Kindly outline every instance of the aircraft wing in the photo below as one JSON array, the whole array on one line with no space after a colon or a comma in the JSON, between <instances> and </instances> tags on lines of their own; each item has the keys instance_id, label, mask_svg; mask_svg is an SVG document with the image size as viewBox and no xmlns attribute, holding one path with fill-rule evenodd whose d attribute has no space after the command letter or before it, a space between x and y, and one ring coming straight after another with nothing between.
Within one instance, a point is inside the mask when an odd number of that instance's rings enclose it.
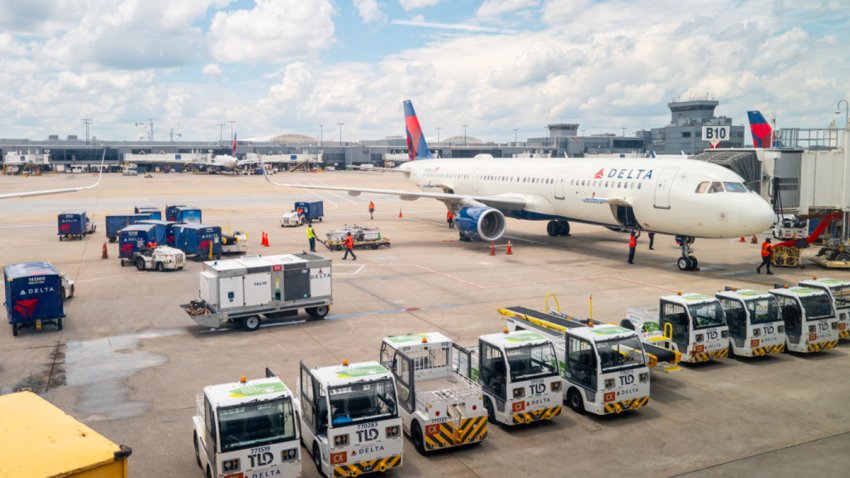
<instances>
[{"instance_id":1,"label":"aircraft wing","mask_svg":"<svg viewBox=\"0 0 850 478\"><path fill-rule=\"evenodd\" d=\"M450 193L404 190L368 188L358 188L287 183L279 183L272 180L266 173L264 178L271 184L278 186L296 188L346 192L352 196L358 196L363 193L389 195L396 196L403 200L411 201L421 198L427 198L439 200L447 203L468 204L478 202L498 209L515 210L524 209L527 203L526 199L519 195L501 195L489 196L463 195Z\"/></svg>"},{"instance_id":2,"label":"aircraft wing","mask_svg":"<svg viewBox=\"0 0 850 478\"><path fill-rule=\"evenodd\" d=\"M104 168L105 156L105 148L100 165L100 172L97 181L93 184L87 186L68 188L45 190L22 192L0 194L0 199L6 199L27 197L47 195L66 193L73 192L78 192L83 190L92 189L98 186L101 181Z\"/></svg>"}]
</instances>

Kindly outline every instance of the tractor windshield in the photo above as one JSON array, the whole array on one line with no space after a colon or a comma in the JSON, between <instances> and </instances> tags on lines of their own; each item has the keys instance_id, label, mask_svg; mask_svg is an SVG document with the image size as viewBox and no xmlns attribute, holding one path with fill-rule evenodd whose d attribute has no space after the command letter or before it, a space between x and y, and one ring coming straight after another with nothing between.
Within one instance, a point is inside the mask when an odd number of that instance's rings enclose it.
<instances>
[{"instance_id":1,"label":"tractor windshield","mask_svg":"<svg viewBox=\"0 0 850 478\"><path fill-rule=\"evenodd\" d=\"M689 305L688 309L692 318L693 326L695 330L725 325L725 318L723 314L722 307L718 301Z\"/></svg>"},{"instance_id":2,"label":"tractor windshield","mask_svg":"<svg viewBox=\"0 0 850 478\"><path fill-rule=\"evenodd\" d=\"M805 297L801 297L800 299L805 310L807 320L821 319L823 318L834 317L832 302L826 293Z\"/></svg>"},{"instance_id":3,"label":"tractor windshield","mask_svg":"<svg viewBox=\"0 0 850 478\"><path fill-rule=\"evenodd\" d=\"M782 320L777 300L773 297L765 298L746 301L746 305L749 313L751 324L763 324Z\"/></svg>"},{"instance_id":4,"label":"tractor windshield","mask_svg":"<svg viewBox=\"0 0 850 478\"><path fill-rule=\"evenodd\" d=\"M354 423L372 420L379 418L389 418L397 416L397 402L395 388L391 379L387 378L375 381L355 383L348 385L329 388L329 396L332 415L332 423L334 427L343 426Z\"/></svg>"},{"instance_id":5,"label":"tractor windshield","mask_svg":"<svg viewBox=\"0 0 850 478\"><path fill-rule=\"evenodd\" d=\"M601 366L603 373L618 370L643 366L645 363L645 359L642 348L637 336L633 336L596 342Z\"/></svg>"},{"instance_id":6,"label":"tractor windshield","mask_svg":"<svg viewBox=\"0 0 850 478\"><path fill-rule=\"evenodd\" d=\"M295 425L292 405L290 397L283 397L277 399L234 406L219 409L218 413L222 452L286 441L295 439Z\"/></svg>"},{"instance_id":7,"label":"tractor windshield","mask_svg":"<svg viewBox=\"0 0 850 478\"><path fill-rule=\"evenodd\" d=\"M554 346L550 343L531 345L506 349L506 355L510 368L511 381L516 381L555 375L558 373L557 361Z\"/></svg>"},{"instance_id":8,"label":"tractor windshield","mask_svg":"<svg viewBox=\"0 0 850 478\"><path fill-rule=\"evenodd\" d=\"M830 288L835 301L835 307L840 308L850 307L850 285L845 285L843 286L836 286Z\"/></svg>"}]
</instances>

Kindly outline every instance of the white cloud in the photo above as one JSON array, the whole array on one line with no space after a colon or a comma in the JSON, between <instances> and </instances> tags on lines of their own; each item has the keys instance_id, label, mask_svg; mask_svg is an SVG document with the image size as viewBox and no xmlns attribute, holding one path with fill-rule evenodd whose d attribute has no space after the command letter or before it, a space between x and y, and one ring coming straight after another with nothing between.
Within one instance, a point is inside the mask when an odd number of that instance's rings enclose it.
<instances>
[{"instance_id":1,"label":"white cloud","mask_svg":"<svg viewBox=\"0 0 850 478\"><path fill-rule=\"evenodd\" d=\"M538 6L540 1L536 0L484 0L483 2L476 12L476 16L481 17L497 17L509 13L513 13L522 10Z\"/></svg>"},{"instance_id":2,"label":"white cloud","mask_svg":"<svg viewBox=\"0 0 850 478\"><path fill-rule=\"evenodd\" d=\"M420 19L415 19L413 20L391 20L393 25L409 26L441 30L454 30L470 32L485 33L512 32L512 31L499 28L488 27L474 24L460 23L453 23L431 22Z\"/></svg>"},{"instance_id":3,"label":"white cloud","mask_svg":"<svg viewBox=\"0 0 850 478\"><path fill-rule=\"evenodd\" d=\"M354 4L358 11L361 18L364 23L370 23L383 21L387 18L376 0L354 0Z\"/></svg>"},{"instance_id":4,"label":"white cloud","mask_svg":"<svg viewBox=\"0 0 850 478\"><path fill-rule=\"evenodd\" d=\"M431 6L438 4L442 0L399 0L400 4L405 11L410 11L415 9L419 9Z\"/></svg>"},{"instance_id":5,"label":"white cloud","mask_svg":"<svg viewBox=\"0 0 850 478\"><path fill-rule=\"evenodd\" d=\"M216 78L222 76L222 69L218 64L214 63L206 64L202 69L202 73L207 76Z\"/></svg>"},{"instance_id":6,"label":"white cloud","mask_svg":"<svg viewBox=\"0 0 850 478\"><path fill-rule=\"evenodd\" d=\"M255 5L251 10L220 11L215 14L210 27L211 55L219 62L241 62L255 64L263 63L280 64L297 59L308 58L329 47L334 43L334 25L331 17L333 10L331 3L327 0L321 0L306 2L299 0L255 0Z\"/></svg>"}]
</instances>

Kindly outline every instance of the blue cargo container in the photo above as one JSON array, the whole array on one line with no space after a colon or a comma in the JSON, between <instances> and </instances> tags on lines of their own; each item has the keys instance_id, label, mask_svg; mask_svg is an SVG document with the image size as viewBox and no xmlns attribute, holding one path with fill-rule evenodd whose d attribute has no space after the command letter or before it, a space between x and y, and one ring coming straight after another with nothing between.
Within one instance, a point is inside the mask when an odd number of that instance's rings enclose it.
<instances>
[{"instance_id":1,"label":"blue cargo container","mask_svg":"<svg viewBox=\"0 0 850 478\"><path fill-rule=\"evenodd\" d=\"M212 245L212 256L218 259L221 255L221 228L217 226L208 226L200 224L178 224L173 226L175 238L175 247L183 251L188 256L194 255L198 259L202 260L208 258L210 254L210 248Z\"/></svg>"},{"instance_id":2,"label":"blue cargo container","mask_svg":"<svg viewBox=\"0 0 850 478\"><path fill-rule=\"evenodd\" d=\"M4 268L5 302L8 321L12 325L13 335L17 336L19 327L40 323L49 322L55 323L61 331L64 316L62 282L61 274L57 269L47 262L29 262L7 265Z\"/></svg>"},{"instance_id":3,"label":"blue cargo container","mask_svg":"<svg viewBox=\"0 0 850 478\"><path fill-rule=\"evenodd\" d=\"M132 259L134 252L138 251L149 242L153 242L156 226L152 224L136 224L125 227L119 231L119 256L122 260L122 265L124 265L123 259Z\"/></svg>"},{"instance_id":4,"label":"blue cargo container","mask_svg":"<svg viewBox=\"0 0 850 478\"><path fill-rule=\"evenodd\" d=\"M194 224L202 224L202 212L200 208L184 206L179 206L181 207L177 207L175 214L176 218L172 220L179 223Z\"/></svg>"},{"instance_id":5,"label":"blue cargo container","mask_svg":"<svg viewBox=\"0 0 850 478\"><path fill-rule=\"evenodd\" d=\"M128 226L135 224L140 221L150 219L150 214L132 214L130 215L114 215L106 216L105 220L106 226L106 236L110 242L114 242L118 238L118 234L120 230Z\"/></svg>"},{"instance_id":6,"label":"blue cargo container","mask_svg":"<svg viewBox=\"0 0 850 478\"><path fill-rule=\"evenodd\" d=\"M165 211L166 215L166 220L171 221L176 221L177 215L177 208L184 207L188 207L185 205L166 205Z\"/></svg>"},{"instance_id":7,"label":"blue cargo container","mask_svg":"<svg viewBox=\"0 0 850 478\"><path fill-rule=\"evenodd\" d=\"M153 207L139 206L134 207L134 213L139 214L147 214L151 219L160 220L162 219L162 215L161 211L157 208Z\"/></svg>"},{"instance_id":8,"label":"blue cargo container","mask_svg":"<svg viewBox=\"0 0 850 478\"><path fill-rule=\"evenodd\" d=\"M177 223L170 221L166 221L150 219L146 219L138 222L135 224L149 224L155 226L154 235L154 242L161 245L167 245L172 246L174 243L174 233L173 226Z\"/></svg>"},{"instance_id":9,"label":"blue cargo container","mask_svg":"<svg viewBox=\"0 0 850 478\"><path fill-rule=\"evenodd\" d=\"M294 210L302 209L305 219L309 222L316 220L322 221L323 213L323 201L316 201L310 202L304 201L300 201L294 203Z\"/></svg>"},{"instance_id":10,"label":"blue cargo container","mask_svg":"<svg viewBox=\"0 0 850 478\"><path fill-rule=\"evenodd\" d=\"M86 233L86 224L88 221L85 211L66 211L58 214L58 231L57 233L60 241L67 238L73 238L82 239Z\"/></svg>"}]
</instances>

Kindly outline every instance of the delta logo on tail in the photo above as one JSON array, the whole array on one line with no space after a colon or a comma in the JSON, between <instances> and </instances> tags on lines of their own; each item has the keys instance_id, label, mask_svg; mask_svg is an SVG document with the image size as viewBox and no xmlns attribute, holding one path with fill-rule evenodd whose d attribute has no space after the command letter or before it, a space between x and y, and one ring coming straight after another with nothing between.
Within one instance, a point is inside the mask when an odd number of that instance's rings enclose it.
<instances>
[{"instance_id":1,"label":"delta logo on tail","mask_svg":"<svg viewBox=\"0 0 850 478\"><path fill-rule=\"evenodd\" d=\"M404 102L404 108L406 135L408 150L409 160L424 159L431 159L432 156L427 144L411 101L406 99Z\"/></svg>"},{"instance_id":2,"label":"delta logo on tail","mask_svg":"<svg viewBox=\"0 0 850 478\"><path fill-rule=\"evenodd\" d=\"M234 133L231 150L231 156L236 157L237 143L237 133Z\"/></svg>"},{"instance_id":3,"label":"delta logo on tail","mask_svg":"<svg viewBox=\"0 0 850 478\"><path fill-rule=\"evenodd\" d=\"M753 146L756 148L768 148L772 146L772 129L770 125L763 116L760 111L747 111L753 142Z\"/></svg>"}]
</instances>

